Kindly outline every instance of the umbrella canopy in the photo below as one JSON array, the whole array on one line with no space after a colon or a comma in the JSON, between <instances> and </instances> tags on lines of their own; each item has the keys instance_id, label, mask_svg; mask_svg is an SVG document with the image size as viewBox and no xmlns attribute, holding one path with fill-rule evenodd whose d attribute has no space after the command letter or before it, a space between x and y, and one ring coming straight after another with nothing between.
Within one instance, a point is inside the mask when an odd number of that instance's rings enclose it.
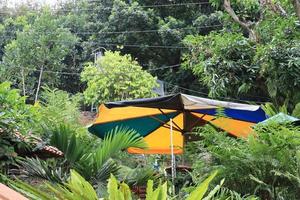
<instances>
[{"instance_id":1,"label":"umbrella canopy","mask_svg":"<svg viewBox=\"0 0 300 200\"><path fill-rule=\"evenodd\" d=\"M170 118L173 122L173 145L175 154L181 154L183 151L183 135L191 131L194 127L203 125L209 123L223 130L236 137L247 137L252 131L251 126L266 119L265 113L259 106L220 101L183 94L177 94L161 97L115 102L113 102L100 105L98 115L93 125L88 128L90 132L104 139L106 133L117 126L128 127L134 129L144 138L148 145L148 149L144 150L133 148L128 149L129 153L160 154L170 154ZM223 116L218 116L220 108L222 110Z\"/></svg>"},{"instance_id":2,"label":"umbrella canopy","mask_svg":"<svg viewBox=\"0 0 300 200\"><path fill-rule=\"evenodd\" d=\"M267 125L273 123L287 123L291 122L290 123L294 122L299 121L299 119L289 115L285 114L281 112L277 114L257 124L263 125Z\"/></svg>"}]
</instances>

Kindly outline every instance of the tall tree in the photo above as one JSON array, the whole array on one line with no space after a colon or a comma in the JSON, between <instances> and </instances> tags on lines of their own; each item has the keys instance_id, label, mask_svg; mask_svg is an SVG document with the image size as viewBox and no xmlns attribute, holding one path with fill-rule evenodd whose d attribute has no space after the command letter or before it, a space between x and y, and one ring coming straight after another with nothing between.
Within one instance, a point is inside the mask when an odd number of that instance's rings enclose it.
<instances>
[{"instance_id":1,"label":"tall tree","mask_svg":"<svg viewBox=\"0 0 300 200\"><path fill-rule=\"evenodd\" d=\"M73 49L77 39L75 36L66 29L61 27L58 19L47 10L44 10L35 20L33 24L26 26L22 32L18 32L15 40L14 40L5 47L5 54L3 61L4 74L9 74L11 81L18 85L22 85L23 95L35 96L33 100L37 101L41 85L43 84L43 79L45 84L54 86L57 85L57 74L50 72L53 71L62 71L65 66L63 63L65 56Z\"/></svg>"},{"instance_id":2,"label":"tall tree","mask_svg":"<svg viewBox=\"0 0 300 200\"><path fill-rule=\"evenodd\" d=\"M299 79L300 75L299 54L299 49L300 33L297 24L297 19L296 11L291 1L261 0L240 1L230 0L211 0L212 4L224 14L224 29L218 32L211 33L206 36L195 35L186 37L185 44L191 49L185 56L186 68L191 69L199 78L199 80L209 87L211 96L225 96L258 100L264 100L264 98L271 98L276 105L289 104L291 109L300 100L300 96L296 91L300 89Z\"/></svg>"}]
</instances>

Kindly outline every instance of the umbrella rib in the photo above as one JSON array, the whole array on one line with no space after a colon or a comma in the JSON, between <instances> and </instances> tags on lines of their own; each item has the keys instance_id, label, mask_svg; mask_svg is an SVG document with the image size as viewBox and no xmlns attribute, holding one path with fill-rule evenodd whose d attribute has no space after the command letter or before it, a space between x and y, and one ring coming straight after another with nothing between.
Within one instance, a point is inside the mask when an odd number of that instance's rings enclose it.
<instances>
[{"instance_id":1,"label":"umbrella rib","mask_svg":"<svg viewBox=\"0 0 300 200\"><path fill-rule=\"evenodd\" d=\"M195 126L200 120L207 121L202 118L207 114L203 114L200 118L193 123L189 128L191 128ZM189 113L193 115L193 113L191 112ZM195 116L195 115L194 114L194 116Z\"/></svg>"},{"instance_id":2,"label":"umbrella rib","mask_svg":"<svg viewBox=\"0 0 300 200\"><path fill-rule=\"evenodd\" d=\"M175 125L178 131L183 132L183 129L182 129L176 124L177 123L173 121L172 123ZM159 107L159 110L164 116L169 117L162 111ZM173 128L175 128L174 126Z\"/></svg>"},{"instance_id":3,"label":"umbrella rib","mask_svg":"<svg viewBox=\"0 0 300 200\"><path fill-rule=\"evenodd\" d=\"M165 124L167 123L153 116L148 116L155 120L161 123L162 127L169 128L171 127L167 124ZM175 127L173 127L173 129L178 131L180 132L183 130L178 129Z\"/></svg>"}]
</instances>

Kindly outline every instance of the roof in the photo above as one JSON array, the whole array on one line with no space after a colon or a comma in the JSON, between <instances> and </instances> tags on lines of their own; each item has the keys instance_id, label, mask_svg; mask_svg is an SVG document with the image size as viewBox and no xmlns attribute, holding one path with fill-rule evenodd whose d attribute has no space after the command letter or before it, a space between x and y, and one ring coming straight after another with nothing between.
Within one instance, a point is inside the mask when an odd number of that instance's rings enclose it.
<instances>
[{"instance_id":1,"label":"roof","mask_svg":"<svg viewBox=\"0 0 300 200\"><path fill-rule=\"evenodd\" d=\"M35 155L39 157L61 157L65 154L55 147L48 145L40 145L42 146L31 152L30 153ZM26 136L22 135L19 131L15 131L14 134L15 137L19 139L19 140L27 143L31 143L38 146L38 144L42 143L43 141L39 138L35 136L32 135L30 136L31 140L29 140ZM1 127L0 130L0 134L4 132L4 131Z\"/></svg>"},{"instance_id":2,"label":"roof","mask_svg":"<svg viewBox=\"0 0 300 200\"><path fill-rule=\"evenodd\" d=\"M0 199L7 200L28 200L28 199L19 193L3 184L0 183Z\"/></svg>"}]
</instances>

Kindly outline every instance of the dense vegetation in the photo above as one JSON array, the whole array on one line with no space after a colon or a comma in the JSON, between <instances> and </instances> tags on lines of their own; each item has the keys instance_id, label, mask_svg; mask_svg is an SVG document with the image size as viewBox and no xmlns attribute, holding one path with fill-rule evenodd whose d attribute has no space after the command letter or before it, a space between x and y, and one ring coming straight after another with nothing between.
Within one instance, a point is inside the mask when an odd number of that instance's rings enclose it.
<instances>
[{"instance_id":1,"label":"dense vegetation","mask_svg":"<svg viewBox=\"0 0 300 200\"><path fill-rule=\"evenodd\" d=\"M120 51L122 55L127 54L153 76L164 81L167 92L181 92L206 95L216 98L228 98L241 100L264 101L271 101L278 106L286 105L290 111L299 101L299 34L299 3L295 0L274 0L260 1L256 0L238 1L223 0L199 1L158 1L154 2L145 0L125 1L120 0L108 1L94 1L81 0L62 3L54 9L49 9L33 4L29 6L24 5L14 9L3 6L1 10L0 40L1 80L9 80L33 100L38 95L40 86L46 85L64 90L72 93L83 92L86 87L85 79L81 82L80 74L83 70L86 62L94 61L95 54L103 54L105 50ZM120 98L118 92L110 100ZM150 96L149 91L143 95Z\"/></svg>"},{"instance_id":2,"label":"dense vegetation","mask_svg":"<svg viewBox=\"0 0 300 200\"><path fill-rule=\"evenodd\" d=\"M117 127L103 140L88 134L85 124L81 122L81 111L103 102L156 96L152 89L158 86L157 79L164 80L166 93L184 92L200 96L238 101L267 102L263 108L269 116L282 112L300 118L300 0L187 0L130 0L94 0L65 1L54 8L26 4L13 8L8 7L4 0L0 0L0 181L33 199L123 199L127 200L138 198L130 191L137 186L147 186L147 200L180 199L267 199L299 199L300 187L299 126L290 123L258 125L254 127L254 135L244 139L232 138L208 125L195 130L202 140L188 144L182 159L191 164L194 171L177 175L175 192L168 175L152 166L156 162L165 163L167 156L152 156L142 157L129 155L123 150L129 147L148 148L134 130ZM51 145L64 153L61 157L41 159L34 156L47 145Z\"/></svg>"}]
</instances>

